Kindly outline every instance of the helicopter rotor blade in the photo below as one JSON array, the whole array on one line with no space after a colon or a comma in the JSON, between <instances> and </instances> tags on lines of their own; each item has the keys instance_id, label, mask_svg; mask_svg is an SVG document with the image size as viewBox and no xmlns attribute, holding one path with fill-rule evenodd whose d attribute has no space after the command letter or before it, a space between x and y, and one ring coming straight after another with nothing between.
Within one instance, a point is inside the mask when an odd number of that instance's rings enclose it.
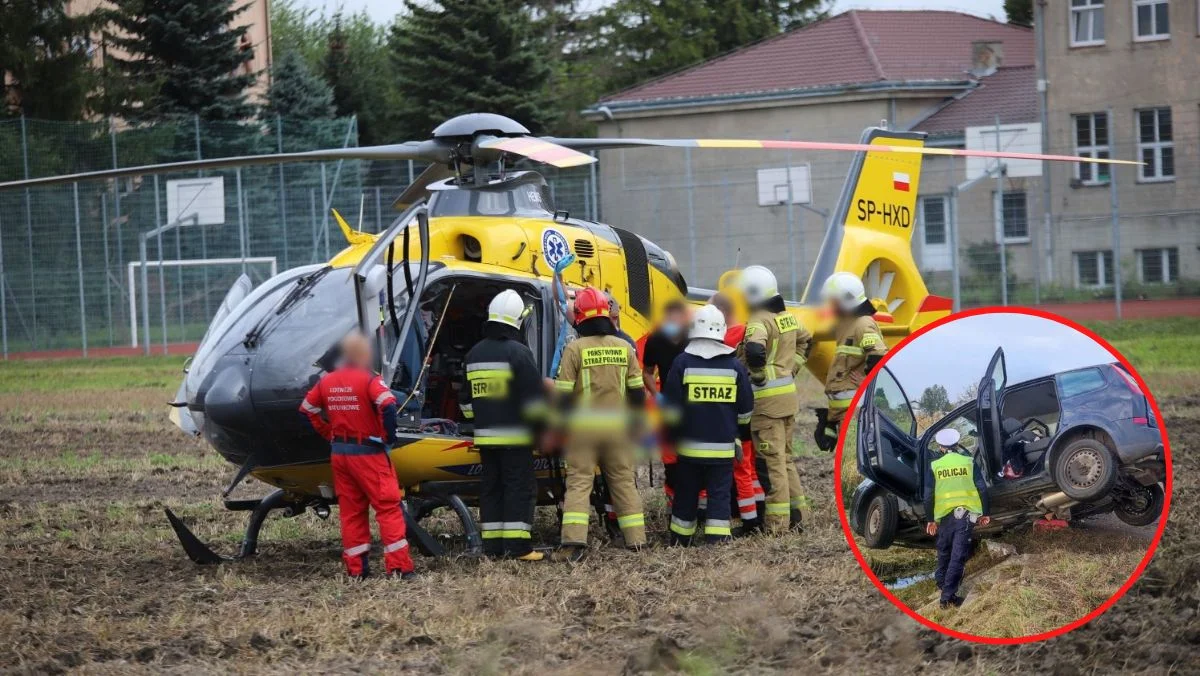
<instances>
[{"instance_id":1,"label":"helicopter rotor blade","mask_svg":"<svg viewBox=\"0 0 1200 676\"><path fill-rule=\"evenodd\" d=\"M576 167L596 162L596 158L558 143L552 139L521 136L519 137L480 137L475 144L480 149L499 151L522 156L537 162L560 168Z\"/></svg>"},{"instance_id":2,"label":"helicopter rotor blade","mask_svg":"<svg viewBox=\"0 0 1200 676\"><path fill-rule=\"evenodd\" d=\"M655 139L569 138L541 137L548 143L579 150L597 150L662 147L677 148L741 149L831 151L856 152L885 152L937 156L975 157L998 159L1014 159L1102 164L1138 165L1142 162L1126 160L1032 153L907 146L881 144L735 139Z\"/></svg>"},{"instance_id":3,"label":"helicopter rotor blade","mask_svg":"<svg viewBox=\"0 0 1200 676\"><path fill-rule=\"evenodd\" d=\"M429 166L394 200L392 205L395 210L402 211L411 206L424 196L428 187L432 184L450 177L454 174L448 165L440 163L434 163Z\"/></svg>"},{"instance_id":4,"label":"helicopter rotor blade","mask_svg":"<svg viewBox=\"0 0 1200 676\"><path fill-rule=\"evenodd\" d=\"M420 160L432 162L444 162L448 160L449 151L445 144L435 141L423 141L373 146L317 150L300 152L218 158L138 166L38 178L0 183L0 190L33 187L161 173L219 169L298 162L350 160Z\"/></svg>"}]
</instances>

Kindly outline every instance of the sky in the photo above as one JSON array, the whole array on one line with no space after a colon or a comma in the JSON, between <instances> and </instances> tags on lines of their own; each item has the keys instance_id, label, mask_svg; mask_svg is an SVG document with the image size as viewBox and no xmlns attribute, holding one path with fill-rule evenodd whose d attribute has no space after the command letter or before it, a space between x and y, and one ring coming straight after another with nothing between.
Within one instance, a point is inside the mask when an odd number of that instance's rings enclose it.
<instances>
[{"instance_id":1,"label":"sky","mask_svg":"<svg viewBox=\"0 0 1200 676\"><path fill-rule=\"evenodd\" d=\"M1003 20L1003 0L835 0L832 6L833 13L838 13L850 9L939 9L959 11ZM354 12L365 8L377 22L388 22L394 17L402 3L398 0L300 0L307 6L330 13L340 6L349 12ZM604 4L604 0L585 0L585 8L589 5L599 6Z\"/></svg>"},{"instance_id":2,"label":"sky","mask_svg":"<svg viewBox=\"0 0 1200 676\"><path fill-rule=\"evenodd\" d=\"M914 340L888 360L886 364L911 400L919 399L924 389L934 384L946 386L951 402L957 400L970 385L977 385L997 347L1003 347L1009 385L1067 370L1116 361L1101 345L1074 329L1041 317L1012 313L995 313L966 317L940 326Z\"/></svg>"}]
</instances>

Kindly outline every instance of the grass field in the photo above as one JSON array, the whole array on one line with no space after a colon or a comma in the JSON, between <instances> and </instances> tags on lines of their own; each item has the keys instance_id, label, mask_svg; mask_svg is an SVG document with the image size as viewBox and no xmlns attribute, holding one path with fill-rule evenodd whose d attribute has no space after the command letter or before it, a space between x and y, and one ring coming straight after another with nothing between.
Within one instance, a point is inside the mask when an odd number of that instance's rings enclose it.
<instances>
[{"instance_id":1,"label":"grass field","mask_svg":"<svg viewBox=\"0 0 1200 676\"><path fill-rule=\"evenodd\" d=\"M754 539L718 549L677 550L655 548L636 556L598 544L587 561L575 567L417 558L420 580L402 584L379 579L356 585L341 578L336 524L307 514L291 519L272 517L264 529L257 559L234 565L200 568L187 561L161 513L164 505L185 516L200 537L224 552L233 551L245 518L219 508L219 493L235 470L209 450L179 433L165 418L183 364L180 358L0 363L0 514L7 525L1 532L0 671L50 673L71 670L98 672L220 671L224 672L417 671L429 673L727 673L817 672L898 673L1088 672L1121 669L1151 673L1192 669L1200 640L1196 609L1200 603L1200 535L1193 526L1200 514L1193 446L1200 440L1200 374L1194 325L1170 322L1160 325L1105 327L1143 370L1163 405L1176 456L1175 505L1160 554L1130 595L1088 628L1043 645L1014 648L971 645L944 637L904 617L869 584L849 552L837 521L831 457L806 450L798 465L814 511L806 534L778 539ZM664 532L663 500L646 487L651 531ZM552 511L541 511L536 525L539 538L553 537ZM820 402L819 387L807 383L804 407ZM812 423L802 416L798 435L807 439Z\"/></svg>"},{"instance_id":2,"label":"grass field","mask_svg":"<svg viewBox=\"0 0 1200 676\"><path fill-rule=\"evenodd\" d=\"M925 617L957 630L985 636L1019 636L1047 631L1082 617L1107 599L1125 581L1143 557L1153 528L1128 529L1109 516L1076 531L1006 533L999 541L1014 546L1020 555L1012 558L994 558L982 549L970 562L964 592L969 593L967 606L960 610L941 611L936 605L937 591L932 580L925 580L894 591L898 598ZM1185 430L1200 413L1195 393L1200 383L1200 359L1195 355L1200 319L1180 319L1093 323L1088 326L1110 341L1140 371L1163 409L1176 457L1186 452L1187 442L1171 423L1176 416L1186 417ZM937 559L932 551L894 547L887 550L869 550L858 541L873 571L885 582L933 571ZM847 500L861 479L857 471L852 440L842 458L841 496Z\"/></svg>"}]
</instances>

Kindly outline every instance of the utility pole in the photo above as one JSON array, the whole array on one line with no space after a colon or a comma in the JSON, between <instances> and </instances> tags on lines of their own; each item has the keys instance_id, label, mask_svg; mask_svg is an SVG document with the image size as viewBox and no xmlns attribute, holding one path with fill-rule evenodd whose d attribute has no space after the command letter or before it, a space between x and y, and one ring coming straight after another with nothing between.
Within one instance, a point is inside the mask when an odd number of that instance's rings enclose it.
<instances>
[{"instance_id":1,"label":"utility pole","mask_svg":"<svg viewBox=\"0 0 1200 676\"><path fill-rule=\"evenodd\" d=\"M1007 252L1006 245L1003 191L1006 169L1004 164L997 160L996 186L996 223L997 230L996 234L999 245L1000 259L1001 293L1001 306L1008 306L1007 267ZM1002 152L1000 118L997 114L995 118L996 152Z\"/></svg>"}]
</instances>

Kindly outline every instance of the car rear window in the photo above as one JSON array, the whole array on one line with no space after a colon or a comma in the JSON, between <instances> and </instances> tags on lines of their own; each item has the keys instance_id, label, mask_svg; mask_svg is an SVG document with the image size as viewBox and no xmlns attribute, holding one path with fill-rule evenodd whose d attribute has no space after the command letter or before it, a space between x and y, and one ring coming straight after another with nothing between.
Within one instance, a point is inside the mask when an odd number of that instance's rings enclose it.
<instances>
[{"instance_id":1,"label":"car rear window","mask_svg":"<svg viewBox=\"0 0 1200 676\"><path fill-rule=\"evenodd\" d=\"M1058 380L1062 399L1101 389L1107 384L1104 377L1098 368L1090 368L1058 375Z\"/></svg>"}]
</instances>

